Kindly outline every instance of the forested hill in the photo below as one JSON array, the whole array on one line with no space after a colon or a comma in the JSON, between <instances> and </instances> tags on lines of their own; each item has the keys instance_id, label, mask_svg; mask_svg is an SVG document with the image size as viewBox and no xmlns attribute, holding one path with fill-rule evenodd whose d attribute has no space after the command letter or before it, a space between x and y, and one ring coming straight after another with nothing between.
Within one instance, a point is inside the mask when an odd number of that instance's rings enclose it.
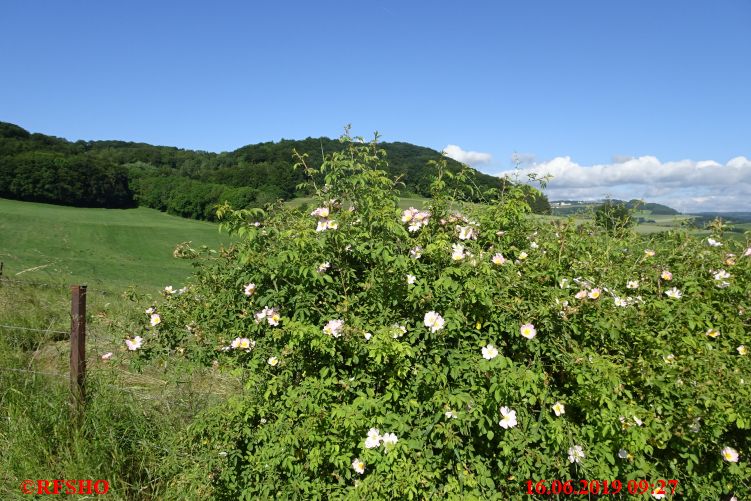
<instances>
[{"instance_id":1,"label":"forested hill","mask_svg":"<svg viewBox=\"0 0 751 501\"><path fill-rule=\"evenodd\" d=\"M293 170L293 149L308 154L310 164L319 165L323 155L343 148L340 141L323 137L260 143L242 147L232 152L216 153L121 141L71 141L47 135L29 132L14 124L0 122L0 197L79 206L104 207L127 207L142 205L197 219L213 219L213 206L226 199L235 207L262 206L271 201L307 195L296 188L303 180L303 172ZM410 195L427 196L432 170L426 167L428 161L440 158L440 153L432 149L401 142L379 144L387 153L389 174L404 183L403 192ZM475 184L483 191L502 185L501 179L475 171ZM530 189L530 203L536 212L550 211L547 199ZM448 158L449 169L458 170L461 164Z\"/></svg>"}]
</instances>

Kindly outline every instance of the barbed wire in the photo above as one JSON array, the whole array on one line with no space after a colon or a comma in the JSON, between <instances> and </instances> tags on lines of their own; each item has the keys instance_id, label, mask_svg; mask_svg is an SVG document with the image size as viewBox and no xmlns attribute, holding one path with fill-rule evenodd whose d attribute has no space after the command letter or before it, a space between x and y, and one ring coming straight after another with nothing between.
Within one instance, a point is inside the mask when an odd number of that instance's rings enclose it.
<instances>
[{"instance_id":1,"label":"barbed wire","mask_svg":"<svg viewBox=\"0 0 751 501\"><path fill-rule=\"evenodd\" d=\"M37 332L51 333L64 334L69 334L69 331L63 331L48 329L29 328L27 327L8 325L4 325L0 324L0 328L10 329L15 330L21 330Z\"/></svg>"},{"instance_id":2,"label":"barbed wire","mask_svg":"<svg viewBox=\"0 0 751 501\"><path fill-rule=\"evenodd\" d=\"M122 334L115 333L100 329L101 326L94 326L88 325L85 332L87 344L97 345L100 344L111 345L115 345L119 346L123 344L123 340L129 336ZM0 329L16 330L45 333L70 335L70 330L61 330L40 328L36 328L21 326L4 324L0 324ZM64 339L58 339L56 343L68 342L68 338ZM95 351L102 348L102 346L89 346ZM58 347L54 342L48 345Z\"/></svg>"},{"instance_id":3,"label":"barbed wire","mask_svg":"<svg viewBox=\"0 0 751 501\"><path fill-rule=\"evenodd\" d=\"M121 333L115 333L95 321L86 327L87 360L90 364L85 373L88 387L94 389L99 388L127 393L140 400L150 400L170 405L176 393L187 391L186 398L206 394L208 389L192 388L193 382L159 378L140 373L131 372L115 365L97 363L101 358L103 352L121 345L127 329L123 328ZM56 366L60 365L68 354L67 339L57 339L57 343L48 341L37 345L30 363L44 359ZM58 372L50 369L36 370L29 368L0 367L0 373L27 374L30 381L36 375L52 378L62 384L69 380L72 376L66 372ZM11 290L14 285L21 287L45 287L62 291L67 290L68 285L11 279L6 276L0 276L0 286L7 285ZM69 331L60 329L31 327L2 323L0 329L30 333L41 333L59 335L70 335ZM86 294L98 293L105 296L111 296L115 293L86 287ZM48 319L50 325L64 323L64 314L58 318ZM187 382L189 389L181 388Z\"/></svg>"},{"instance_id":4,"label":"barbed wire","mask_svg":"<svg viewBox=\"0 0 751 501\"><path fill-rule=\"evenodd\" d=\"M161 381L161 384L155 384L144 381L140 381L136 383L120 384L113 384L109 382L105 382L97 378L92 378L97 372L106 373L106 371L92 371L87 373L86 386L89 390L94 390L98 388L104 388L117 390L130 393L135 393L142 399L169 402L173 399L175 389L179 391L179 382L175 381ZM62 380L69 381L71 376L67 373L15 368L0 368L0 372L20 373L45 376L55 378ZM205 390L192 392L197 396L202 395L213 394L214 392ZM123 371L122 375L139 376L143 376L138 374Z\"/></svg>"},{"instance_id":5,"label":"barbed wire","mask_svg":"<svg viewBox=\"0 0 751 501\"><path fill-rule=\"evenodd\" d=\"M216 387L208 388L195 386L196 381L163 380L147 376L143 374L130 372L117 367L102 368L87 371L85 387L88 395L96 395L104 391L116 391L126 393L139 400L157 402L170 407L174 405L183 406L191 406L205 401L213 397L220 398L243 390L239 388L234 390L228 386L224 391L217 391ZM20 373L29 374L29 381L35 375L49 377L61 384L66 385L71 382L71 375L67 373L42 370L0 367L0 373ZM231 384L229 380L222 381Z\"/></svg>"},{"instance_id":6,"label":"barbed wire","mask_svg":"<svg viewBox=\"0 0 751 501\"><path fill-rule=\"evenodd\" d=\"M54 284L39 282L22 280L12 279L5 276L0 276L0 285L5 282L9 283L18 284L23 286L44 287L62 289L69 289L71 285L59 284ZM94 293L106 296L112 296L117 294L113 292L105 289L100 289L96 287L87 286L86 293Z\"/></svg>"},{"instance_id":7,"label":"barbed wire","mask_svg":"<svg viewBox=\"0 0 751 501\"><path fill-rule=\"evenodd\" d=\"M133 373L118 369L122 376L132 376L144 379L138 382L142 384L123 386L125 385L116 385L95 380L91 380L90 383L95 386L102 386L126 390L135 390L145 388L153 389L156 387L168 387L171 382L148 377L141 374ZM62 372L4 367L0 367L0 372L7 372L37 374L58 377L69 379L71 375ZM113 374L107 370L91 370L87 372L87 379L90 379L94 375L98 376L101 374Z\"/></svg>"},{"instance_id":8,"label":"barbed wire","mask_svg":"<svg viewBox=\"0 0 751 501\"><path fill-rule=\"evenodd\" d=\"M23 285L32 286L48 287L63 288L67 286L61 284L50 284L38 282L12 279L5 277L1 277L0 282L6 282L19 284Z\"/></svg>"},{"instance_id":9,"label":"barbed wire","mask_svg":"<svg viewBox=\"0 0 751 501\"><path fill-rule=\"evenodd\" d=\"M0 372L17 372L38 374L59 377L69 378L71 375L59 372L37 371L37 370L14 368L0 367Z\"/></svg>"}]
</instances>

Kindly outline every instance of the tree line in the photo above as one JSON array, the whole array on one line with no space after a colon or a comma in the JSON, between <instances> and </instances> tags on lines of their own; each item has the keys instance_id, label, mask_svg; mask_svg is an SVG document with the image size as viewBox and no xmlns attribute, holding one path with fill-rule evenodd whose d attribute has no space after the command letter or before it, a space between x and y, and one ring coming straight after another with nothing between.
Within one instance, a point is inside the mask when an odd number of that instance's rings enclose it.
<instances>
[{"instance_id":1,"label":"tree line","mask_svg":"<svg viewBox=\"0 0 751 501\"><path fill-rule=\"evenodd\" d=\"M236 208L261 207L276 200L309 195L304 188L297 188L304 182L302 170L293 170L292 150L307 155L307 161L313 166L321 165L322 155L343 149L339 140L324 138L309 138L302 140L285 140L248 145L231 152L216 153L121 141L70 141L52 136L30 132L12 123L0 122L0 197L22 200L86 207L126 208L141 205L189 218L211 220L214 216L214 206L227 200ZM432 149L401 142L378 144L387 151L389 177L400 179L403 195L429 196L432 171L426 167L428 161L440 158L440 153ZM476 192L474 201L482 202L482 192L503 186L503 180L473 170ZM530 187L528 200L535 213L550 213L548 198ZM457 162L447 158L448 169L458 171L462 166Z\"/></svg>"}]
</instances>

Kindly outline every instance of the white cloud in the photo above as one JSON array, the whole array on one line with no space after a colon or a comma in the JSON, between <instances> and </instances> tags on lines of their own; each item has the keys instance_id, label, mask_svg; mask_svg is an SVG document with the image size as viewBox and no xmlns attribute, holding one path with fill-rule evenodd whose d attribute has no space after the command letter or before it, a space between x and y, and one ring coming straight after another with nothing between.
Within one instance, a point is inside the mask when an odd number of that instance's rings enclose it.
<instances>
[{"instance_id":1,"label":"white cloud","mask_svg":"<svg viewBox=\"0 0 751 501\"><path fill-rule=\"evenodd\" d=\"M664 203L681 211L726 210L751 211L751 160L742 156L736 157L723 164L712 160L704 161L683 160L664 163L651 155L633 158L618 158L615 163L584 166L576 163L569 157L558 157L546 162L537 163L519 170L522 180L529 173L554 176L547 187L547 195L551 200L566 199L590 200L602 198L606 195L621 199L643 198L651 202Z\"/></svg>"},{"instance_id":2,"label":"white cloud","mask_svg":"<svg viewBox=\"0 0 751 501\"><path fill-rule=\"evenodd\" d=\"M460 146L450 144L444 148L443 152L449 157L462 163L464 163L472 166L488 164L492 161L492 155L488 153L469 151L464 151Z\"/></svg>"}]
</instances>

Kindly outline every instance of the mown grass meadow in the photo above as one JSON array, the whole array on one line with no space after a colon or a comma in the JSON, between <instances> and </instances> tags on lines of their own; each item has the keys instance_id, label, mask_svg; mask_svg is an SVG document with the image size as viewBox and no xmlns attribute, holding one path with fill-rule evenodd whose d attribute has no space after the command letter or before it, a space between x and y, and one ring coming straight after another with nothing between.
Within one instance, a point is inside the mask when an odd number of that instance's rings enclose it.
<instances>
[{"instance_id":1,"label":"mown grass meadow","mask_svg":"<svg viewBox=\"0 0 751 501\"><path fill-rule=\"evenodd\" d=\"M21 280L60 283L80 282L106 290L119 291L131 285L155 291L171 282L176 286L183 282L192 269L191 262L172 258L173 250L178 243L192 241L192 247L197 249L204 245L216 249L231 242L226 236L219 233L216 224L185 219L147 208L113 209L79 208L0 199L0 260L5 263L4 276Z\"/></svg>"}]
</instances>

